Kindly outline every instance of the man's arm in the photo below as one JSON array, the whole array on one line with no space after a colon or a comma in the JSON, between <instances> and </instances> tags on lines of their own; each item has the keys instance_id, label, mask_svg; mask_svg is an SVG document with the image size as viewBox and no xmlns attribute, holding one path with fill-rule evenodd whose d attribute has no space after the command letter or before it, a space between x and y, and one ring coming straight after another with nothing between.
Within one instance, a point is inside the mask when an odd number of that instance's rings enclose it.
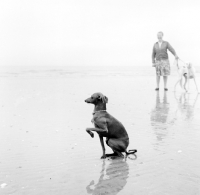
<instances>
[{"instance_id":1,"label":"man's arm","mask_svg":"<svg viewBox=\"0 0 200 195\"><path fill-rule=\"evenodd\" d=\"M178 58L178 57L173 47L167 42L167 49L174 55L177 60Z\"/></svg>"},{"instance_id":2,"label":"man's arm","mask_svg":"<svg viewBox=\"0 0 200 195\"><path fill-rule=\"evenodd\" d=\"M155 45L153 46L152 55L152 62L154 65L155 61L156 52L155 49Z\"/></svg>"}]
</instances>

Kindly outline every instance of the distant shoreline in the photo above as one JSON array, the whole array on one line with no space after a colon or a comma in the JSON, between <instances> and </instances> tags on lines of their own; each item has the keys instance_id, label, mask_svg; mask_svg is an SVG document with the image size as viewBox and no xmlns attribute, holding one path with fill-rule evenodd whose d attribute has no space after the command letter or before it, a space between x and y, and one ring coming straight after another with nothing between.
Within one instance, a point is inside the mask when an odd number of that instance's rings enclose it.
<instances>
[{"instance_id":1,"label":"distant shoreline","mask_svg":"<svg viewBox=\"0 0 200 195\"><path fill-rule=\"evenodd\" d=\"M155 72L154 67L150 66L0 66L0 77L13 77L11 76L18 77L49 77L47 76L54 77L84 77L101 76L99 77L107 76L111 76L115 77L118 76L123 77L144 76L155 76ZM171 65L171 75L169 76L177 76L176 66ZM197 77L199 77L200 75L200 67L195 67L197 72Z\"/></svg>"}]
</instances>

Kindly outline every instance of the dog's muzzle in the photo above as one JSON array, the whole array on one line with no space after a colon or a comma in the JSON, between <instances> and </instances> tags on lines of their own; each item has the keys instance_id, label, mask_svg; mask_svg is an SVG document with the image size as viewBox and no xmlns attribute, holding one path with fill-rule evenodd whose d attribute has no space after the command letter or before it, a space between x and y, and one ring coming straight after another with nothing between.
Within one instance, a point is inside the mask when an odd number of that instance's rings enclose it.
<instances>
[{"instance_id":1,"label":"dog's muzzle","mask_svg":"<svg viewBox=\"0 0 200 195\"><path fill-rule=\"evenodd\" d=\"M90 103L90 100L88 99L85 100L86 103Z\"/></svg>"}]
</instances>

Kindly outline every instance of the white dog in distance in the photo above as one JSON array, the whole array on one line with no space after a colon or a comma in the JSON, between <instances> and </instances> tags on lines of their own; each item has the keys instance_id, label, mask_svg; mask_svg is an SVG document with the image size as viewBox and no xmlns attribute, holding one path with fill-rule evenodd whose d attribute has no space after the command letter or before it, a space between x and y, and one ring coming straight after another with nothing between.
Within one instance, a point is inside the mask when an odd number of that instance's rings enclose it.
<instances>
[{"instance_id":1,"label":"white dog in distance","mask_svg":"<svg viewBox=\"0 0 200 195\"><path fill-rule=\"evenodd\" d=\"M184 64L184 65L179 64L177 59L176 61L175 59L175 62L177 66L179 77L179 79L175 85L175 89L174 89L176 92L176 87L179 82L180 85L182 89L183 87L185 91L188 92L190 87L190 79L193 79L196 86L197 92L199 93L198 87L196 83L195 71L196 73L194 66L189 62L185 63L181 60ZM185 82L183 86L182 84L182 81L183 77L185 78ZM186 85L188 82L188 88L187 90Z\"/></svg>"}]
</instances>

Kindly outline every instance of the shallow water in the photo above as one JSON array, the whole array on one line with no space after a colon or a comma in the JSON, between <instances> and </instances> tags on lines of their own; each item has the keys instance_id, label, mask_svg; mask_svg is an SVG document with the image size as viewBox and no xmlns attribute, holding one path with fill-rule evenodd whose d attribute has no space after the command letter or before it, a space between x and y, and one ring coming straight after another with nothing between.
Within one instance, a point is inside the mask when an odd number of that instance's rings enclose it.
<instances>
[{"instance_id":1,"label":"shallow water","mask_svg":"<svg viewBox=\"0 0 200 195\"><path fill-rule=\"evenodd\" d=\"M96 195L119 194L155 195L166 194L174 195L185 194L189 195L200 194L200 99L195 90L194 85L191 81L191 94L185 94L178 88L176 93L173 92L173 86L177 79L175 71L169 79L169 92L164 92L161 87L160 93L154 91L155 85L154 70L145 67L118 69L106 68L89 69L53 67L49 68L22 68L2 69L0 73L0 129L0 171L0 194L40 195L45 194L51 195L74 194L92 194ZM93 127L91 122L93 107L83 101L93 93L99 91L103 93L109 98L107 111L121 121L127 129L130 139L129 149L138 149L136 159L133 155L126 159L99 159L102 154L100 143L97 135L92 139L85 131L86 127ZM198 72L197 79L200 87L200 78ZM106 152L111 152L110 148L106 146Z\"/></svg>"}]
</instances>

